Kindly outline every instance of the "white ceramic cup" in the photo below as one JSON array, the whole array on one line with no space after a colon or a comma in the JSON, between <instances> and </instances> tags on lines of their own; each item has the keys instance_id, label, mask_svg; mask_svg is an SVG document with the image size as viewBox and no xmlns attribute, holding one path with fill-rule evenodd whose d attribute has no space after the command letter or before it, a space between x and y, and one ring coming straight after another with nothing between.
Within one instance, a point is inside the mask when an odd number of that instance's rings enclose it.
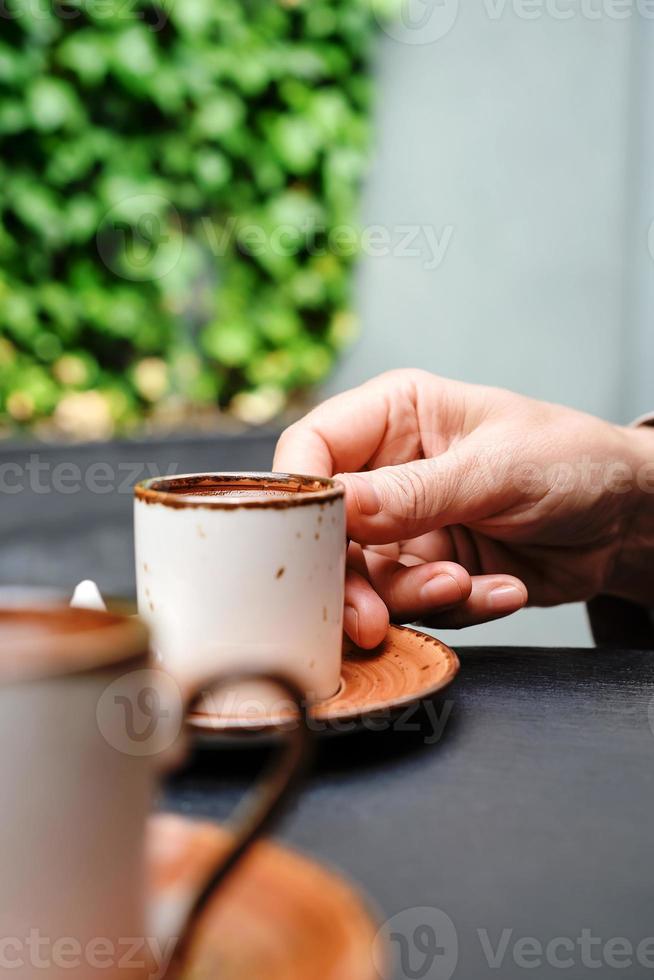
<instances>
[{"instance_id":1,"label":"white ceramic cup","mask_svg":"<svg viewBox=\"0 0 654 980\"><path fill-rule=\"evenodd\" d=\"M0 595L0 782L4 801L0 832L0 972L24 980L78 980L161 979L170 955L214 888L274 816L302 766L306 737L305 721L288 733L282 756L234 832L233 847L200 886L175 888L160 895L146 895L146 827L157 771L180 755L176 746L187 698L165 671L150 666L147 631L138 618L62 606L4 606ZM284 688L298 704L302 693ZM130 949L130 968L124 966Z\"/></svg>"},{"instance_id":2,"label":"white ceramic cup","mask_svg":"<svg viewBox=\"0 0 654 980\"><path fill-rule=\"evenodd\" d=\"M152 629L155 648L163 663L174 675L195 677L245 668L287 675L312 702L333 696L340 686L346 542L344 488L330 479L271 473L212 473L156 478L137 485L135 492L135 535L138 609ZM270 707L270 700L261 689L240 690L238 703L231 692L213 708L229 715Z\"/></svg>"}]
</instances>

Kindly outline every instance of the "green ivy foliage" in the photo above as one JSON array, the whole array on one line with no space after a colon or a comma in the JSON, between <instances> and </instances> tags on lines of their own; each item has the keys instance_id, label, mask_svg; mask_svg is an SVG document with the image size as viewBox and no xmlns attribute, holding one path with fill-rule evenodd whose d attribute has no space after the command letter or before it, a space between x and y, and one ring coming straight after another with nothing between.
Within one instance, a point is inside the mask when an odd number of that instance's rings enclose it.
<instances>
[{"instance_id":1,"label":"green ivy foliage","mask_svg":"<svg viewBox=\"0 0 654 980\"><path fill-rule=\"evenodd\" d=\"M359 190L367 162L370 99L369 58L377 24L370 0L53 0L0 0L0 424L40 425L44 419L70 434L109 435L149 417L186 416L198 407L221 407L249 421L263 421L282 410L290 397L323 379L356 327L350 304L351 273L358 246L355 224Z\"/></svg>"}]
</instances>

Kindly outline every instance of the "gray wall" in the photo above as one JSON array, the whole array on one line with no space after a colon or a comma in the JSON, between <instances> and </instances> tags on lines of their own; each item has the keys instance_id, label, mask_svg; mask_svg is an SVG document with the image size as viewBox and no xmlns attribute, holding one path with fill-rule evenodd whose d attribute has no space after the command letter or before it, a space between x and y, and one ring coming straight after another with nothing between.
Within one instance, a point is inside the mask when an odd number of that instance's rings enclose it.
<instances>
[{"instance_id":1,"label":"gray wall","mask_svg":"<svg viewBox=\"0 0 654 980\"><path fill-rule=\"evenodd\" d=\"M360 342L342 363L328 391L342 390L390 367L419 365L452 377L506 386L540 398L559 401L618 421L643 408L647 393L639 367L640 388L634 382L635 366L643 360L636 322L646 323L653 303L647 291L636 309L631 294L653 271L642 232L634 224L646 178L631 159L643 126L641 62L646 61L639 13L616 20L609 0L596 0L597 19L589 19L576 0L560 0L557 10L573 10L573 16L562 21L545 6L537 19L524 19L517 1L478 0L460 9L448 33L425 44L438 21L429 22L430 2L423 9L427 27L392 26L382 40L379 55L377 150L364 204L364 224L385 226L394 245L389 254L364 257L358 284L363 330ZM528 611L506 621L458 634L457 642L590 643L589 634L581 607ZM414 243L421 255L399 255L399 225L430 225L445 248L440 264L432 258L423 233ZM456 0L442 0L430 10L435 18L456 14ZM405 13L417 18L422 0L406 0ZM654 159L654 121L648 145ZM632 37L641 37L635 55Z\"/></svg>"},{"instance_id":2,"label":"gray wall","mask_svg":"<svg viewBox=\"0 0 654 980\"><path fill-rule=\"evenodd\" d=\"M634 37L632 52L630 115L630 152L627 177L628 192L627 209L627 250L628 264L625 295L626 352L622 403L625 417L632 418L654 407L654 254L654 21L639 25Z\"/></svg>"}]
</instances>

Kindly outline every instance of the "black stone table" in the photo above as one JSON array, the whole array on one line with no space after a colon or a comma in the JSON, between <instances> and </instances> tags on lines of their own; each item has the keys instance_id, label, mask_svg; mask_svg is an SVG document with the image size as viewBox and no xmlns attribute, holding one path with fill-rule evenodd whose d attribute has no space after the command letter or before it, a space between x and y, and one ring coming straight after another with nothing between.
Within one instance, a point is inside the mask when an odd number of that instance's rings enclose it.
<instances>
[{"instance_id":1,"label":"black stone table","mask_svg":"<svg viewBox=\"0 0 654 980\"><path fill-rule=\"evenodd\" d=\"M397 960L393 978L429 980L536 977L644 977L654 975L654 704L654 653L623 650L461 649L462 669L456 684L420 716L421 730L358 734L322 741L302 796L277 832L283 840L346 873L370 899L381 920L404 913L390 923ZM264 750L197 750L187 767L168 783L161 806L186 814L223 820L264 759Z\"/></svg>"}]
</instances>

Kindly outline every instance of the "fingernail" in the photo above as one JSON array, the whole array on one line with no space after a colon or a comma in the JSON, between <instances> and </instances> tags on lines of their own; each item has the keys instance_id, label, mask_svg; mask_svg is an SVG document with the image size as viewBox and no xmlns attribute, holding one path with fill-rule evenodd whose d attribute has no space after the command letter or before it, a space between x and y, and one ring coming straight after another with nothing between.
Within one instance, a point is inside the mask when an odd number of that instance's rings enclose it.
<instances>
[{"instance_id":1,"label":"fingernail","mask_svg":"<svg viewBox=\"0 0 654 980\"><path fill-rule=\"evenodd\" d=\"M433 605L439 605L458 602L463 598L461 587L454 577L447 573L440 573L425 583L420 590L419 595L420 600L426 604Z\"/></svg>"},{"instance_id":2,"label":"fingernail","mask_svg":"<svg viewBox=\"0 0 654 980\"><path fill-rule=\"evenodd\" d=\"M352 605L346 605L344 609L344 626L346 631L356 644L359 645L359 619L357 610Z\"/></svg>"},{"instance_id":3,"label":"fingernail","mask_svg":"<svg viewBox=\"0 0 654 980\"><path fill-rule=\"evenodd\" d=\"M491 608L498 611L514 609L524 604L524 593L518 588L514 586L508 585L498 587L492 590L488 595L488 603Z\"/></svg>"},{"instance_id":4,"label":"fingernail","mask_svg":"<svg viewBox=\"0 0 654 980\"><path fill-rule=\"evenodd\" d=\"M348 474L347 479L356 499L358 509L361 514L365 516L373 516L379 513L381 509L381 500L375 488L370 481L358 475Z\"/></svg>"}]
</instances>

